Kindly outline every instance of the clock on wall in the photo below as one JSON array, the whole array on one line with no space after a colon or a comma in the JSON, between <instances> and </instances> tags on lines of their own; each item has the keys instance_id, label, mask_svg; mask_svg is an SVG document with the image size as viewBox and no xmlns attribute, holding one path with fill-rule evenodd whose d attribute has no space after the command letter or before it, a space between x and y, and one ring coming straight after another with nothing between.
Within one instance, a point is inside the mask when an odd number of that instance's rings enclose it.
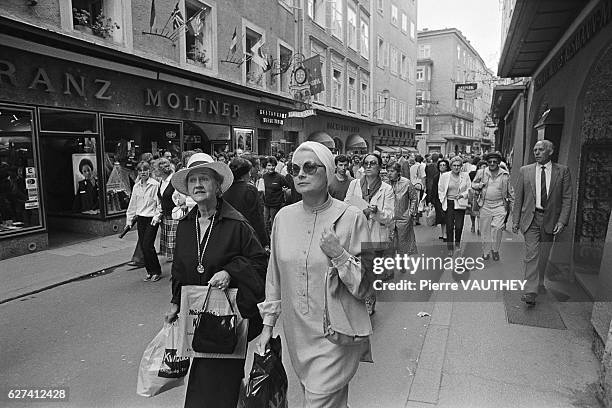
<instances>
[{"instance_id":1,"label":"clock on wall","mask_svg":"<svg viewBox=\"0 0 612 408\"><path fill-rule=\"evenodd\" d=\"M300 85L303 85L306 81L307 77L306 70L302 67L298 67L300 68L295 69L294 74L293 72L295 82Z\"/></svg>"}]
</instances>

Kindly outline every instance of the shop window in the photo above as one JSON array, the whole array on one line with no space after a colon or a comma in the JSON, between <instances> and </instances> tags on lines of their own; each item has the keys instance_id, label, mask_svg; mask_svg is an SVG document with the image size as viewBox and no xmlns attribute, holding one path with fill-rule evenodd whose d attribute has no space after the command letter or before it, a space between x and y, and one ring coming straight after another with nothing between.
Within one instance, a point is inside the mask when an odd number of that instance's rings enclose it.
<instances>
[{"instance_id":1,"label":"shop window","mask_svg":"<svg viewBox=\"0 0 612 408\"><path fill-rule=\"evenodd\" d=\"M214 11L212 7L199 1L193 0L185 0L186 21L185 26L185 46L187 62L207 69L212 69L215 58L215 45L214 28L216 24Z\"/></svg>"},{"instance_id":2,"label":"shop window","mask_svg":"<svg viewBox=\"0 0 612 408\"><path fill-rule=\"evenodd\" d=\"M398 8L395 4L391 4L391 24L397 27L399 22L398 15Z\"/></svg>"},{"instance_id":3,"label":"shop window","mask_svg":"<svg viewBox=\"0 0 612 408\"><path fill-rule=\"evenodd\" d=\"M281 70L278 76L280 78L279 82L280 92L289 93L289 87L291 74L291 70L286 68L291 64L293 54L292 50L281 45L279 45L279 53L280 65L277 67ZM272 75L275 75L274 70ZM278 69L275 67L275 71ZM285 72L283 73L283 69Z\"/></svg>"},{"instance_id":4,"label":"shop window","mask_svg":"<svg viewBox=\"0 0 612 408\"><path fill-rule=\"evenodd\" d=\"M356 109L355 102L356 104L356 82L355 78L351 77L349 77L348 84L348 90L347 109L350 111L355 111Z\"/></svg>"},{"instance_id":5,"label":"shop window","mask_svg":"<svg viewBox=\"0 0 612 408\"><path fill-rule=\"evenodd\" d=\"M335 0L331 2L332 10L332 34L336 37L341 41L343 41L343 0Z\"/></svg>"},{"instance_id":6,"label":"shop window","mask_svg":"<svg viewBox=\"0 0 612 408\"><path fill-rule=\"evenodd\" d=\"M33 111L23 110L0 106L0 235L8 234L42 226L40 209L39 170L37 166L33 138Z\"/></svg>"},{"instance_id":7,"label":"shop window","mask_svg":"<svg viewBox=\"0 0 612 408\"><path fill-rule=\"evenodd\" d=\"M43 177L46 211L50 215L75 215L98 218L101 216L101 205L100 182L98 170L98 160L97 135L79 135L63 133L47 133L43 132L40 137L42 165L45 170Z\"/></svg>"},{"instance_id":8,"label":"shop window","mask_svg":"<svg viewBox=\"0 0 612 408\"><path fill-rule=\"evenodd\" d=\"M137 174L135 168L145 153L149 153L154 157L161 156L165 151L170 151L174 157L180 157L180 124L173 122L149 121L124 118L105 117L102 121L102 128L104 136L104 155L103 166L106 185L106 193L104 197L107 214L119 213L126 210L128 205L132 187L136 181Z\"/></svg>"},{"instance_id":9,"label":"shop window","mask_svg":"<svg viewBox=\"0 0 612 408\"><path fill-rule=\"evenodd\" d=\"M361 86L361 114L367 116L369 115L369 95L368 84L366 83L362 83Z\"/></svg>"},{"instance_id":10,"label":"shop window","mask_svg":"<svg viewBox=\"0 0 612 408\"><path fill-rule=\"evenodd\" d=\"M397 75L398 73L398 49L391 45L390 50L390 67L391 73Z\"/></svg>"},{"instance_id":11,"label":"shop window","mask_svg":"<svg viewBox=\"0 0 612 408\"><path fill-rule=\"evenodd\" d=\"M361 54L364 58L369 59L369 20L362 18L360 25L360 50Z\"/></svg>"},{"instance_id":12,"label":"shop window","mask_svg":"<svg viewBox=\"0 0 612 408\"><path fill-rule=\"evenodd\" d=\"M122 21L122 6L118 0L71 0L72 18L72 22L74 30L94 35L101 38L108 39L118 42L122 41L121 27Z\"/></svg>"},{"instance_id":13,"label":"shop window","mask_svg":"<svg viewBox=\"0 0 612 408\"><path fill-rule=\"evenodd\" d=\"M342 107L343 100L342 75L341 71L333 69L332 96L332 106L340 108Z\"/></svg>"},{"instance_id":14,"label":"shop window","mask_svg":"<svg viewBox=\"0 0 612 408\"><path fill-rule=\"evenodd\" d=\"M348 40L348 46L356 50L357 44L357 16L353 6L349 4L348 6L347 13Z\"/></svg>"},{"instance_id":15,"label":"shop window","mask_svg":"<svg viewBox=\"0 0 612 408\"><path fill-rule=\"evenodd\" d=\"M244 65L246 73L246 82L247 84L265 87L265 75L264 71L267 61L262 48L264 41L263 35L251 29L247 28L246 27L245 48L250 56L245 62Z\"/></svg>"},{"instance_id":16,"label":"shop window","mask_svg":"<svg viewBox=\"0 0 612 408\"><path fill-rule=\"evenodd\" d=\"M98 133L97 128L97 117L95 113L75 112L55 109L41 108L39 109L40 121L40 127L41 131L46 132L77 133Z\"/></svg>"}]
</instances>

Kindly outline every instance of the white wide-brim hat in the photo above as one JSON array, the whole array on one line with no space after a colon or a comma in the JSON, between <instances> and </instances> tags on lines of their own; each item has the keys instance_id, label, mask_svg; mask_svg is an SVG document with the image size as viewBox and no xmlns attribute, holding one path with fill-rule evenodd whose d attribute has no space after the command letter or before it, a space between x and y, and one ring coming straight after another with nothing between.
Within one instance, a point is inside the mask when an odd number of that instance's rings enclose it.
<instances>
[{"instance_id":1,"label":"white wide-brim hat","mask_svg":"<svg viewBox=\"0 0 612 408\"><path fill-rule=\"evenodd\" d=\"M186 167L176 172L172 177L171 182L175 189L181 193L189 196L190 192L188 191L187 182L188 177L191 172L197 169L209 168L214 171L222 177L223 181L220 187L222 193L226 192L232 184L234 179L233 175L228 165L224 163L216 161L209 155L204 153L195 153L190 157Z\"/></svg>"}]
</instances>

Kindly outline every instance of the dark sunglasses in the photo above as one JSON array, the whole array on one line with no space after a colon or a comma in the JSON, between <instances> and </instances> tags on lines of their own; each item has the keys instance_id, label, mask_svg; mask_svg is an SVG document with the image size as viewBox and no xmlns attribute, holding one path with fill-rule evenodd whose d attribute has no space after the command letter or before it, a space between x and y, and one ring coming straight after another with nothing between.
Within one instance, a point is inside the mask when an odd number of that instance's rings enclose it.
<instances>
[{"instance_id":1,"label":"dark sunglasses","mask_svg":"<svg viewBox=\"0 0 612 408\"><path fill-rule=\"evenodd\" d=\"M310 161L307 161L303 163L302 167L301 167L297 164L292 164L292 171L294 175L300 174L300 170L303 170L304 174L311 175L315 174L316 173L318 168L321 167L325 167L324 165L320 165Z\"/></svg>"},{"instance_id":2,"label":"dark sunglasses","mask_svg":"<svg viewBox=\"0 0 612 408\"><path fill-rule=\"evenodd\" d=\"M364 162L363 165L365 167L373 167L378 165L378 162L376 161L366 161L368 162Z\"/></svg>"},{"instance_id":3,"label":"dark sunglasses","mask_svg":"<svg viewBox=\"0 0 612 408\"><path fill-rule=\"evenodd\" d=\"M491 164L498 164L499 162L498 160L492 159L493 160L488 160L488 163Z\"/></svg>"}]
</instances>

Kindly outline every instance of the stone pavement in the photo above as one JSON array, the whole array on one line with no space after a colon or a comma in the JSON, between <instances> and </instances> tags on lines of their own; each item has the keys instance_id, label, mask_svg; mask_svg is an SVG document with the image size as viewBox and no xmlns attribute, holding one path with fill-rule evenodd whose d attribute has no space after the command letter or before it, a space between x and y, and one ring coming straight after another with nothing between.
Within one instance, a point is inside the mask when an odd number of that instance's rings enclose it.
<instances>
[{"instance_id":1,"label":"stone pavement","mask_svg":"<svg viewBox=\"0 0 612 408\"><path fill-rule=\"evenodd\" d=\"M2 282L0 286L0 304L8 301L47 289L130 261L137 241L137 231L131 231L122 239L118 239L117 235L108 236L62 247L33 253L0 261L0 278Z\"/></svg>"},{"instance_id":2,"label":"stone pavement","mask_svg":"<svg viewBox=\"0 0 612 408\"><path fill-rule=\"evenodd\" d=\"M372 340L375 364L362 364L350 387L350 404L351 408L382 407L416 408L451 407L598 407L593 386L598 380L598 362L591 350L592 332L589 322L592 302L572 302L576 288L559 282L546 282L550 292L569 293L564 302L555 303L567 329L561 330L511 324L507 322L502 294L498 292L476 302L436 294L429 302L379 302L374 320L375 333ZM129 261L136 241L136 232L130 232L123 241L112 236L16 258L0 261L0 303L86 276ZM487 261L487 269L471 273L472 280L483 276L522 279L522 260L521 236L505 231L500 262ZM416 227L420 242L437 240L439 228ZM478 253L477 235L465 232L466 245ZM295 387L298 381L285 358L290 384ZM302 403L294 388L290 406L299 407ZM452 282L454 278L450 271L445 271L439 281ZM430 317L420 318L415 315L420 311L431 313Z\"/></svg>"}]
</instances>

